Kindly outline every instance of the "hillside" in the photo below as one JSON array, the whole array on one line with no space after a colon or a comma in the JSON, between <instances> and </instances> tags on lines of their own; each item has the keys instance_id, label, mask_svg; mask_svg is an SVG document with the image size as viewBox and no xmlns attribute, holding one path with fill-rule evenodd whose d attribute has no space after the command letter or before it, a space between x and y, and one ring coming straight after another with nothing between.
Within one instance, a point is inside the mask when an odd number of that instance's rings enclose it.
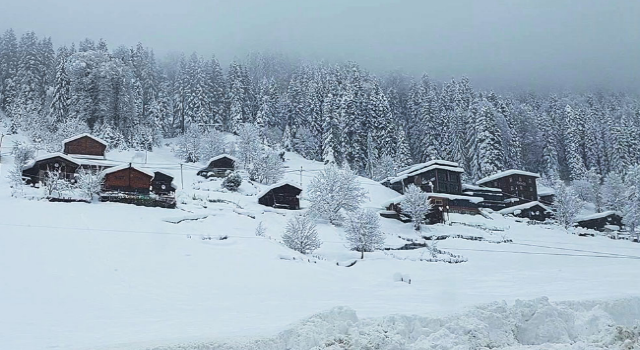
<instances>
[{"instance_id":1,"label":"hillside","mask_svg":"<svg viewBox=\"0 0 640 350\"><path fill-rule=\"evenodd\" d=\"M346 334L352 330L366 339L367 330L384 325L403 346L382 348L409 348L468 349L491 345L495 348L519 349L548 342L566 344L578 341L614 348L622 343L614 338L615 325L630 327L640 318L637 282L640 278L640 253L638 245L601 236L579 237L552 225L533 225L496 214L484 216L451 215L451 225L429 225L418 235L410 225L387 219L381 220L388 250L365 254L364 260L347 248L343 229L319 222L318 230L324 245L311 257L304 257L279 243L287 218L300 213L258 206L256 196L265 186L244 181L238 194L220 191L220 181L209 181L195 176L201 164L182 167L168 146L147 154L143 168L162 170L174 175L178 190L178 209L147 208L115 203L55 203L11 197L6 175L12 160L3 147L0 177L0 349L115 349L172 348L177 344L203 344L213 350L219 340L237 344L238 348L281 348L282 343L297 349L325 344L325 334ZM286 180L301 184L304 189L323 164L309 161L294 153L286 153ZM449 237L438 242L438 248L468 260L458 264L423 261L431 256L426 249L394 250L411 242L426 243L421 235ZM367 178L357 179L369 194L364 206L376 209L398 194ZM108 158L126 163L142 161L131 152L110 152ZM531 330L546 320L554 321L545 334ZM253 232L260 221L267 227L266 237L257 237ZM264 343L236 343L249 338L264 338ZM397 273L411 279L411 284L396 281ZM2 145L10 145L13 137L7 137ZM519 323L532 321L528 329ZM498 302L492 306L476 305Z\"/></svg>"}]
</instances>

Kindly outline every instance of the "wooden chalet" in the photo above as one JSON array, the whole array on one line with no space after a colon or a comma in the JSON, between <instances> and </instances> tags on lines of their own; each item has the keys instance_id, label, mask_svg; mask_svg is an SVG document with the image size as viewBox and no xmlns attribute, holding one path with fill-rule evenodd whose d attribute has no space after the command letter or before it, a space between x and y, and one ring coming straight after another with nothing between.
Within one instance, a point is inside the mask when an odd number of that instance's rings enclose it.
<instances>
[{"instance_id":1,"label":"wooden chalet","mask_svg":"<svg viewBox=\"0 0 640 350\"><path fill-rule=\"evenodd\" d=\"M69 180L73 179L77 170L81 165L80 161L62 153L52 153L37 157L28 163L23 168L22 175L27 184L31 184L34 185L45 180L47 171L59 171L63 177Z\"/></svg>"},{"instance_id":2,"label":"wooden chalet","mask_svg":"<svg viewBox=\"0 0 640 350\"><path fill-rule=\"evenodd\" d=\"M613 211L606 211L604 212L580 217L576 219L575 225L582 228L591 229L602 232L609 231L619 231L623 226L622 219L623 219L620 213Z\"/></svg>"},{"instance_id":3,"label":"wooden chalet","mask_svg":"<svg viewBox=\"0 0 640 350\"><path fill-rule=\"evenodd\" d=\"M134 167L129 164L110 168L102 172L103 180L103 191L108 192L120 192L142 194L149 194L154 174L145 170Z\"/></svg>"},{"instance_id":4,"label":"wooden chalet","mask_svg":"<svg viewBox=\"0 0 640 350\"><path fill-rule=\"evenodd\" d=\"M555 199L555 190L552 188L541 186L539 187L538 188L538 201L544 204L549 205L553 204Z\"/></svg>"},{"instance_id":5,"label":"wooden chalet","mask_svg":"<svg viewBox=\"0 0 640 350\"><path fill-rule=\"evenodd\" d=\"M497 212L503 215L512 215L516 217L524 218L537 221L544 221L552 217L553 213L550 208L542 204L537 201L531 201L519 205L513 206L503 209Z\"/></svg>"},{"instance_id":6,"label":"wooden chalet","mask_svg":"<svg viewBox=\"0 0 640 350\"><path fill-rule=\"evenodd\" d=\"M505 196L505 201L508 206L517 205L524 202L537 201L538 197L536 179L539 178L539 174L518 170L514 170L512 169L495 174L476 181L477 186L495 188L500 189Z\"/></svg>"},{"instance_id":7,"label":"wooden chalet","mask_svg":"<svg viewBox=\"0 0 640 350\"><path fill-rule=\"evenodd\" d=\"M227 154L223 154L212 158L208 161L208 165L197 172L197 175L207 178L212 177L225 177L229 172L233 172L236 168L238 162L237 158Z\"/></svg>"},{"instance_id":8,"label":"wooden chalet","mask_svg":"<svg viewBox=\"0 0 640 350\"><path fill-rule=\"evenodd\" d=\"M456 195L436 193L429 193L428 198L432 206L432 210L426 215L425 222L428 224L443 223L445 214L452 213L469 214L474 215L479 213L479 208L478 204L483 200L479 197L472 197L460 195ZM402 202L405 196L399 196L383 204L384 211L381 213L381 217L392 218L405 222L411 221L410 217L402 211Z\"/></svg>"},{"instance_id":9,"label":"wooden chalet","mask_svg":"<svg viewBox=\"0 0 640 350\"><path fill-rule=\"evenodd\" d=\"M258 203L270 207L294 210L300 209L300 205L299 196L302 191L302 189L298 186L289 182L281 182L268 187L259 194L258 195Z\"/></svg>"},{"instance_id":10,"label":"wooden chalet","mask_svg":"<svg viewBox=\"0 0 640 350\"><path fill-rule=\"evenodd\" d=\"M458 163L440 160L434 160L428 162L417 164L399 172L397 176L393 178L385 179L382 184L402 194L407 186L413 184L421 188L424 192L443 193L458 195L462 194L461 175L465 172L458 164Z\"/></svg>"},{"instance_id":11,"label":"wooden chalet","mask_svg":"<svg viewBox=\"0 0 640 350\"><path fill-rule=\"evenodd\" d=\"M167 195L171 194L175 192L177 188L173 183L174 177L164 172L159 171L155 171L151 184L152 192L159 195Z\"/></svg>"},{"instance_id":12,"label":"wooden chalet","mask_svg":"<svg viewBox=\"0 0 640 350\"><path fill-rule=\"evenodd\" d=\"M507 203L504 202L505 196L500 189L496 188L477 186L466 184L461 185L463 189L462 191L464 195L474 197L481 197L483 200L479 204L480 207L487 208L498 211L507 207Z\"/></svg>"},{"instance_id":13,"label":"wooden chalet","mask_svg":"<svg viewBox=\"0 0 640 350\"><path fill-rule=\"evenodd\" d=\"M107 146L108 146L106 142L96 137L86 133L83 133L67 139L63 140L63 153L78 158L91 158L104 159Z\"/></svg>"}]
</instances>

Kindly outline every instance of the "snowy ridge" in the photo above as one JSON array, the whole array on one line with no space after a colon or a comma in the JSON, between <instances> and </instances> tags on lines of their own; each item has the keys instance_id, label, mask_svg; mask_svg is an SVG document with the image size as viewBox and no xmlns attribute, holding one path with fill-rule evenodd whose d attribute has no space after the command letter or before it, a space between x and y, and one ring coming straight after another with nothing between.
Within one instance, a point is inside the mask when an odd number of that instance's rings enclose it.
<instances>
[{"instance_id":1,"label":"snowy ridge","mask_svg":"<svg viewBox=\"0 0 640 350\"><path fill-rule=\"evenodd\" d=\"M520 170L512 169L511 170L503 171L476 181L476 184L481 184L501 178L506 176L515 175L519 175L530 176L538 178L541 176L539 174Z\"/></svg>"},{"instance_id":2,"label":"snowy ridge","mask_svg":"<svg viewBox=\"0 0 640 350\"><path fill-rule=\"evenodd\" d=\"M600 213L596 213L589 215L580 216L575 219L576 222L589 220L603 218L610 215L615 215L622 216L622 213L614 211L605 211Z\"/></svg>"}]
</instances>

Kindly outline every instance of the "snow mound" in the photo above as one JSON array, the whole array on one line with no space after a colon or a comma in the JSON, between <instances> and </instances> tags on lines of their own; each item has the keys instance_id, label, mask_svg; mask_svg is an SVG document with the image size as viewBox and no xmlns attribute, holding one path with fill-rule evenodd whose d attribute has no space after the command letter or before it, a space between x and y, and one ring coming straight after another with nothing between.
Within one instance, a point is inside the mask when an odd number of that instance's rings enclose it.
<instances>
[{"instance_id":1,"label":"snow mound","mask_svg":"<svg viewBox=\"0 0 640 350\"><path fill-rule=\"evenodd\" d=\"M396 315L381 318L359 319L351 308L339 307L314 315L271 338L219 343L195 344L155 348L156 350L197 349L201 350L226 349L236 350L245 349L330 349L334 350L363 349L397 350L404 349L468 350L475 349L526 349L530 350L555 349L637 349L640 345L640 298L634 298L606 301L550 302L547 297L530 300L519 300L513 305L501 302L478 306L463 314L441 318Z\"/></svg>"}]
</instances>

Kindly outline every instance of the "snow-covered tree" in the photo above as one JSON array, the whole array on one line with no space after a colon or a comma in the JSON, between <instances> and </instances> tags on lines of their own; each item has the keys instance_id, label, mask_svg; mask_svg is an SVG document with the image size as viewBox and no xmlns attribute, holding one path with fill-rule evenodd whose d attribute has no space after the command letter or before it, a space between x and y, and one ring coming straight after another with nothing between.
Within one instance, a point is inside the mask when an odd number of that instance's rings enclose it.
<instances>
[{"instance_id":1,"label":"snow-covered tree","mask_svg":"<svg viewBox=\"0 0 640 350\"><path fill-rule=\"evenodd\" d=\"M257 157L256 157L247 170L248 171L250 180L269 185L278 182L283 177L284 173L283 163L278 153L269 150L263 152Z\"/></svg>"},{"instance_id":2,"label":"snow-covered tree","mask_svg":"<svg viewBox=\"0 0 640 350\"><path fill-rule=\"evenodd\" d=\"M315 224L306 216L299 215L290 219L287 223L283 237L282 235L283 242L287 247L303 254L308 254L318 249L322 243L318 236Z\"/></svg>"},{"instance_id":3,"label":"snow-covered tree","mask_svg":"<svg viewBox=\"0 0 640 350\"><path fill-rule=\"evenodd\" d=\"M363 260L365 252L371 252L378 249L382 249L384 245L385 239L384 233L380 230L379 215L374 211L366 209L360 209L350 213L347 219L345 226L346 237L352 250L357 251L361 253L361 258Z\"/></svg>"},{"instance_id":4,"label":"snow-covered tree","mask_svg":"<svg viewBox=\"0 0 640 350\"><path fill-rule=\"evenodd\" d=\"M256 125L248 123L241 123L236 129L238 135L238 139L236 144L237 150L237 155L242 167L248 169L255 160L262 154L263 146L261 143L260 130Z\"/></svg>"},{"instance_id":5,"label":"snow-covered tree","mask_svg":"<svg viewBox=\"0 0 640 350\"><path fill-rule=\"evenodd\" d=\"M102 190L103 178L99 173L81 168L77 172L75 178L76 182L75 186L82 196L88 200L93 200L94 195L98 194Z\"/></svg>"},{"instance_id":6,"label":"snow-covered tree","mask_svg":"<svg viewBox=\"0 0 640 350\"><path fill-rule=\"evenodd\" d=\"M196 162L200 160L201 132L195 127L191 127L186 129L185 133L179 137L175 150L176 156L186 162Z\"/></svg>"},{"instance_id":7,"label":"snow-covered tree","mask_svg":"<svg viewBox=\"0 0 640 350\"><path fill-rule=\"evenodd\" d=\"M46 197L53 197L62 198L70 194L70 192L72 189L71 183L65 178L64 173L57 170L48 170L45 172L45 176L42 182L44 186L42 187Z\"/></svg>"},{"instance_id":8,"label":"snow-covered tree","mask_svg":"<svg viewBox=\"0 0 640 350\"><path fill-rule=\"evenodd\" d=\"M604 178L604 183L602 187L602 191L604 206L609 210L617 211L621 213L626 203L625 195L627 188L625 184L624 179L621 173L617 172L611 172Z\"/></svg>"},{"instance_id":9,"label":"snow-covered tree","mask_svg":"<svg viewBox=\"0 0 640 350\"><path fill-rule=\"evenodd\" d=\"M635 165L629 169L626 175L626 182L627 190L625 194L625 198L626 202L622 211L623 217L623 223L631 234L636 234L636 239L640 240L640 231L636 231L640 226L640 165Z\"/></svg>"},{"instance_id":10,"label":"snow-covered tree","mask_svg":"<svg viewBox=\"0 0 640 350\"><path fill-rule=\"evenodd\" d=\"M567 186L562 180L556 181L554 186L555 192L554 202L553 206L555 210L555 218L558 223L568 230L574 223L577 216L583 208L584 203L578 196L572 188Z\"/></svg>"},{"instance_id":11,"label":"snow-covered tree","mask_svg":"<svg viewBox=\"0 0 640 350\"><path fill-rule=\"evenodd\" d=\"M34 158L35 154L35 150L33 146L29 144L15 141L13 145L11 154L14 156L14 163L20 167L24 166L27 161Z\"/></svg>"},{"instance_id":12,"label":"snow-covered tree","mask_svg":"<svg viewBox=\"0 0 640 350\"><path fill-rule=\"evenodd\" d=\"M201 161L206 161L212 158L221 154L226 153L228 146L225 137L223 133L215 129L211 129L200 136L197 148L198 159Z\"/></svg>"},{"instance_id":13,"label":"snow-covered tree","mask_svg":"<svg viewBox=\"0 0 640 350\"><path fill-rule=\"evenodd\" d=\"M351 171L347 169L341 169L334 165L327 165L321 173L313 178L308 187L306 196L311 203L309 210L310 214L316 217L328 220L332 223L339 223L342 218L341 210L349 212L357 210L365 198L366 192L360 185L355 174Z\"/></svg>"},{"instance_id":14,"label":"snow-covered tree","mask_svg":"<svg viewBox=\"0 0 640 350\"><path fill-rule=\"evenodd\" d=\"M415 231L420 231L421 225L424 221L427 214L431 211L432 207L430 203L428 194L423 191L415 185L411 184L407 188L401 203L402 212L412 218Z\"/></svg>"}]
</instances>

